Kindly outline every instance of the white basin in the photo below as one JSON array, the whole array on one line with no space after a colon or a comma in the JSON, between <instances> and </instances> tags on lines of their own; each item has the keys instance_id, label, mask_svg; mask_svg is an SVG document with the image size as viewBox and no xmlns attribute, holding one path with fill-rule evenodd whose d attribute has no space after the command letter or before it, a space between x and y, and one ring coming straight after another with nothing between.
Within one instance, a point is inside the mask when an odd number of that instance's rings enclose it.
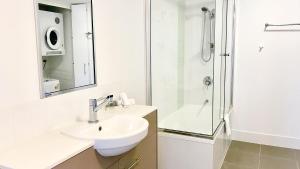
<instances>
[{"instance_id":1,"label":"white basin","mask_svg":"<svg viewBox=\"0 0 300 169\"><path fill-rule=\"evenodd\" d=\"M147 120L143 118L127 115L116 115L109 119L99 123L95 124L82 124L73 126L66 129L61 132L64 134L73 137L81 139L85 139L94 140L94 147L97 151L97 152L103 156L114 156L122 154L132 149L146 137L148 133L148 128L149 124Z\"/></svg>"}]
</instances>

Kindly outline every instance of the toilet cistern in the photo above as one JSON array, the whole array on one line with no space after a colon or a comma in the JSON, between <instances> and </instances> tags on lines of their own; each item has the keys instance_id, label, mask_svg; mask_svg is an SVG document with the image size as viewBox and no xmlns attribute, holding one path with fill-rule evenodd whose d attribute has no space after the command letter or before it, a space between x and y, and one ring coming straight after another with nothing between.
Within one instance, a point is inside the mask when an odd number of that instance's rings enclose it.
<instances>
[{"instance_id":1,"label":"toilet cistern","mask_svg":"<svg viewBox=\"0 0 300 169\"><path fill-rule=\"evenodd\" d=\"M112 103L113 101L113 95L107 95L109 96L105 96L98 99L90 99L89 102L89 118L88 122L91 123L98 123L99 121L98 122L97 112L101 109L103 105L108 105Z\"/></svg>"}]
</instances>

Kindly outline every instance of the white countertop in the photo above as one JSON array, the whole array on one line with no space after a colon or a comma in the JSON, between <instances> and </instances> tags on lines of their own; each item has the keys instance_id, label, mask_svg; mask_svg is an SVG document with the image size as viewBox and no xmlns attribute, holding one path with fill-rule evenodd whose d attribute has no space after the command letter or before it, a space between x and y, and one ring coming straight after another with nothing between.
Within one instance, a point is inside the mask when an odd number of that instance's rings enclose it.
<instances>
[{"instance_id":1,"label":"white countertop","mask_svg":"<svg viewBox=\"0 0 300 169\"><path fill-rule=\"evenodd\" d=\"M61 134L59 128L55 130L47 132L43 135L28 142L16 145L11 149L5 152L0 152L0 168L3 169L49 169L63 162L85 150L93 146L94 142L91 140L85 140L75 139ZM99 113L99 121L104 120L120 114L128 114L140 117L143 117L157 109L151 106L146 106L134 105L127 108L118 107L106 109L106 110ZM82 122L80 123L85 123L87 122L81 118Z\"/></svg>"}]
</instances>

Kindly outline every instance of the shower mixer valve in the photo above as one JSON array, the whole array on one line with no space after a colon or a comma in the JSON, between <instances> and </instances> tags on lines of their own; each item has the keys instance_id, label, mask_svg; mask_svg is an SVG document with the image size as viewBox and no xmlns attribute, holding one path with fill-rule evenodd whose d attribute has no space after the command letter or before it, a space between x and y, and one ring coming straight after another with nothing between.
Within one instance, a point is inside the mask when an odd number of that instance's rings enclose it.
<instances>
[{"instance_id":1,"label":"shower mixer valve","mask_svg":"<svg viewBox=\"0 0 300 169\"><path fill-rule=\"evenodd\" d=\"M210 76L206 76L203 81L204 84L207 88L212 85L213 81L212 83L212 78Z\"/></svg>"}]
</instances>

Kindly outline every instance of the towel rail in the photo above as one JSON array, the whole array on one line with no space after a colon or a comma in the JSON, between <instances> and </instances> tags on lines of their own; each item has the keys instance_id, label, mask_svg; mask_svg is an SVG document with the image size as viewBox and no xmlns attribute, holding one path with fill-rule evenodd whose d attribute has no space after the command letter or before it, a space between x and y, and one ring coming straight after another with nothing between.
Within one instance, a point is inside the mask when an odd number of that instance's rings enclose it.
<instances>
[{"instance_id":1,"label":"towel rail","mask_svg":"<svg viewBox=\"0 0 300 169\"><path fill-rule=\"evenodd\" d=\"M300 26L300 23L296 23L282 24L272 24L266 23L265 26L265 31L300 31L300 27L297 29L283 29L279 30L281 29L271 30L266 29L269 27L279 27L294 26Z\"/></svg>"}]
</instances>

